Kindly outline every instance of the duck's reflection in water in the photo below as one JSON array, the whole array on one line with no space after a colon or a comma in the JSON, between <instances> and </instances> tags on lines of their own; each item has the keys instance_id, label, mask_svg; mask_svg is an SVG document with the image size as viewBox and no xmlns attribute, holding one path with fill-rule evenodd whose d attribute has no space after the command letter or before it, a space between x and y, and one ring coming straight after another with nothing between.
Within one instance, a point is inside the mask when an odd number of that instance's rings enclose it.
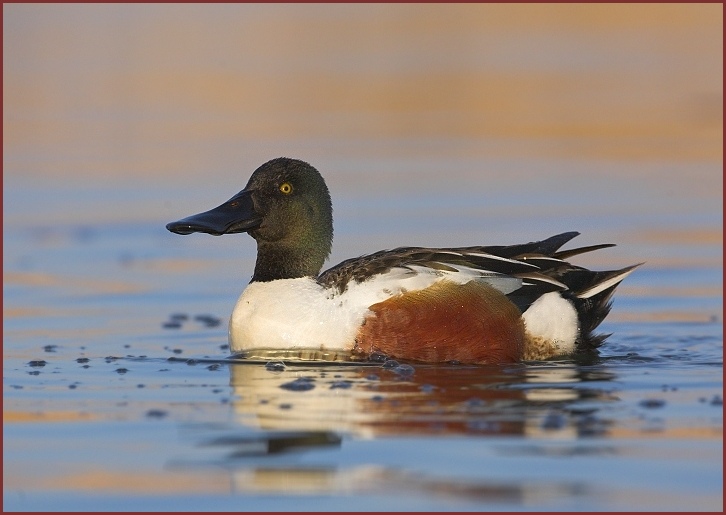
<instances>
[{"instance_id":1,"label":"duck's reflection in water","mask_svg":"<svg viewBox=\"0 0 726 515\"><path fill-rule=\"evenodd\" d=\"M341 494L375 492L421 493L438 498L451 496L477 501L521 503L555 495L584 496L586 488L578 483L544 481L536 482L483 480L476 475L451 477L433 471L423 474L402 466L383 466L373 457L361 460L360 456L330 465L330 453L314 454L312 460L300 459L300 453L341 449L344 441L405 437L401 442L438 436L499 437L531 438L536 448L524 452L549 452L541 444L542 438L569 441L592 435L606 435L609 422L598 416L599 406L614 399L607 386L612 376L598 368L581 367L571 363L493 367L406 365L390 361L373 366L351 365L321 365L285 362L230 364L233 408L239 431L226 426L216 437L206 430L202 447L216 451L215 466L230 470L232 488L236 491L285 494Z\"/></svg>"},{"instance_id":2,"label":"duck's reflection in water","mask_svg":"<svg viewBox=\"0 0 726 515\"><path fill-rule=\"evenodd\" d=\"M611 375L601 370L569 364L558 365L495 367L409 365L388 361L379 366L347 366L319 367L303 365L285 366L280 362L263 365L231 364L231 384L234 390L233 406L240 423L268 431L283 430L332 432L366 438L386 436L447 434L474 435L577 437L603 434L607 429L607 421L597 419L597 408L585 407L585 401L607 402L613 398L603 383L611 380Z\"/></svg>"},{"instance_id":3,"label":"duck's reflection in water","mask_svg":"<svg viewBox=\"0 0 726 515\"><path fill-rule=\"evenodd\" d=\"M377 466L361 466L341 470L333 468L259 468L236 471L233 481L234 491L243 492L296 495L303 494L360 494L399 495L406 499L411 495L479 502L540 504L548 499L588 495L592 494L586 486L577 483L489 481L460 479L448 479Z\"/></svg>"}]
</instances>

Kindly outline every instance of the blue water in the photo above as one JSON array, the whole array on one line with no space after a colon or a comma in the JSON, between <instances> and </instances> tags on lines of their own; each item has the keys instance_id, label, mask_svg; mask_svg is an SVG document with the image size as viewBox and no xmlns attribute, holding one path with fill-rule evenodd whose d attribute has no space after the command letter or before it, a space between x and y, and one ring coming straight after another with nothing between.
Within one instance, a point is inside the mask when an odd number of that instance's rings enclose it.
<instances>
[{"instance_id":1,"label":"blue water","mask_svg":"<svg viewBox=\"0 0 726 515\"><path fill-rule=\"evenodd\" d=\"M279 368L227 362L226 327L229 313L253 266L254 242L248 237L175 236L164 229L164 219L124 222L51 223L36 212L27 221L5 226L4 413L4 462L6 469L4 508L12 510L149 509L216 510L243 509L584 510L627 510L716 509L722 501L722 372L721 269L685 262L680 266L643 266L622 285L602 330L613 333L598 357L581 363L568 360L497 367L427 366L399 369L387 365L359 366L288 365ZM479 231L476 218L454 221L456 212L476 205L476 198L432 200L422 195L397 204L398 219L410 241L435 240L436 232L405 221L415 219L424 204L447 215L437 223L455 227L442 243L509 243L530 239L528 230L506 240L464 241L462 237ZM374 220L388 209L389 198L375 200L376 206L358 199L335 210L344 221L337 234L350 249L335 247L341 258L356 255L356 228L350 211L370 209ZM122 203L143 206L152 198L168 198L162 187L153 194L126 191ZM374 237L364 223L362 241L385 239L394 247L403 235L389 229ZM627 263L644 248L627 242L600 255L624 253ZM159 208L174 218L205 206L194 204ZM5 190L20 206L29 206L31 189ZM74 190L80 202L95 206L95 191ZM699 246L698 257L719 256L719 249L706 243ZM586 233L579 237L585 245L602 239ZM286 386L302 377L305 389ZM105 201L110 211L118 201L112 195ZM673 246L666 241L658 252L669 253ZM164 327L177 316L178 326Z\"/></svg>"}]
</instances>

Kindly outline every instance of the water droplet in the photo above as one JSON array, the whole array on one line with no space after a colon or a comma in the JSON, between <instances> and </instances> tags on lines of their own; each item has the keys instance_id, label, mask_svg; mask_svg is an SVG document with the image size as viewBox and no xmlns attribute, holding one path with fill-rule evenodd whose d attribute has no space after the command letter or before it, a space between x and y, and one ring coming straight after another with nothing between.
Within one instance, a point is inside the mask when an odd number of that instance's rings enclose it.
<instances>
[{"instance_id":1,"label":"water droplet","mask_svg":"<svg viewBox=\"0 0 726 515\"><path fill-rule=\"evenodd\" d=\"M265 364L265 369L271 372L281 372L285 370L286 368L284 362L280 361L270 361Z\"/></svg>"},{"instance_id":2,"label":"water droplet","mask_svg":"<svg viewBox=\"0 0 726 515\"><path fill-rule=\"evenodd\" d=\"M407 377L413 376L415 372L415 368L413 366L406 364L400 364L392 369L393 372L400 376Z\"/></svg>"},{"instance_id":3,"label":"water droplet","mask_svg":"<svg viewBox=\"0 0 726 515\"><path fill-rule=\"evenodd\" d=\"M372 352L368 357L369 361L380 362L384 362L388 359L387 356L381 353L377 352Z\"/></svg>"}]
</instances>

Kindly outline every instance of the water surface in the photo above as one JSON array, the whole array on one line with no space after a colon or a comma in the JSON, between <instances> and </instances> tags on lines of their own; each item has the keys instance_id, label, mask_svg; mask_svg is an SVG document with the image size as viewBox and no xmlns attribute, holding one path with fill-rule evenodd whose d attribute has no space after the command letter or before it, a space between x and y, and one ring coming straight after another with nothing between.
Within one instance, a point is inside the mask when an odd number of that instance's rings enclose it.
<instances>
[{"instance_id":1,"label":"water surface","mask_svg":"<svg viewBox=\"0 0 726 515\"><path fill-rule=\"evenodd\" d=\"M584 6L408 5L5 5L4 9L3 346L3 464L4 510L314 510L710 510L723 509L722 5L591 5ZM256 248L248 236L171 235L164 224L217 205L241 189L255 167L280 154L307 160L323 172L333 195L336 242L327 266L360 254L403 245L441 246L520 243L575 229L582 233L571 245L619 244L574 260L600 270L646 262L618 288L611 314L600 328L611 335L598 357L486 367L392 363L364 365L229 361L226 327L234 302L252 273Z\"/></svg>"}]
</instances>

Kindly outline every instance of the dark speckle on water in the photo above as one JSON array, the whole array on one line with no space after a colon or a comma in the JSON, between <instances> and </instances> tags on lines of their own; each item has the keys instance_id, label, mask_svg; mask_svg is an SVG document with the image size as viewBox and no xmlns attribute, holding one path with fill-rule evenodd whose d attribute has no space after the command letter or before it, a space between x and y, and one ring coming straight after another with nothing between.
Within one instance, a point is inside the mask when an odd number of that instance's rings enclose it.
<instances>
[{"instance_id":1,"label":"dark speckle on water","mask_svg":"<svg viewBox=\"0 0 726 515\"><path fill-rule=\"evenodd\" d=\"M500 430L500 426L498 422L495 422L484 420L475 419L467 423L467 429L471 431L478 432L497 432Z\"/></svg>"},{"instance_id":2,"label":"dark speckle on water","mask_svg":"<svg viewBox=\"0 0 726 515\"><path fill-rule=\"evenodd\" d=\"M46 361L42 360L33 360L27 363L31 367L39 368L44 367L47 363Z\"/></svg>"},{"instance_id":3,"label":"dark speckle on water","mask_svg":"<svg viewBox=\"0 0 726 515\"><path fill-rule=\"evenodd\" d=\"M650 409L661 408L666 405L666 401L661 399L644 399L638 404L642 407Z\"/></svg>"},{"instance_id":4,"label":"dark speckle on water","mask_svg":"<svg viewBox=\"0 0 726 515\"><path fill-rule=\"evenodd\" d=\"M330 389L347 389L351 388L353 384L352 381L344 380L340 380L342 381L336 381L332 383L331 382Z\"/></svg>"},{"instance_id":5,"label":"dark speckle on water","mask_svg":"<svg viewBox=\"0 0 726 515\"><path fill-rule=\"evenodd\" d=\"M211 328L219 326L221 322L221 319L215 317L210 315L195 315L194 320L200 322L206 326L206 327Z\"/></svg>"},{"instance_id":6,"label":"dark speckle on water","mask_svg":"<svg viewBox=\"0 0 726 515\"><path fill-rule=\"evenodd\" d=\"M59 347L56 345L45 345L43 348L45 352L49 353L56 352L56 349Z\"/></svg>"},{"instance_id":7,"label":"dark speckle on water","mask_svg":"<svg viewBox=\"0 0 726 515\"><path fill-rule=\"evenodd\" d=\"M183 349L179 348L172 349L172 351L175 354L179 354L183 353Z\"/></svg>"},{"instance_id":8,"label":"dark speckle on water","mask_svg":"<svg viewBox=\"0 0 726 515\"><path fill-rule=\"evenodd\" d=\"M280 385L280 388L291 391L302 392L311 390L315 388L314 379L310 378L301 377L287 383Z\"/></svg>"},{"instance_id":9,"label":"dark speckle on water","mask_svg":"<svg viewBox=\"0 0 726 515\"><path fill-rule=\"evenodd\" d=\"M161 325L165 329L177 329L181 328L181 323L173 321L171 322L166 322Z\"/></svg>"},{"instance_id":10,"label":"dark speckle on water","mask_svg":"<svg viewBox=\"0 0 726 515\"><path fill-rule=\"evenodd\" d=\"M91 360L88 358L77 358L75 361L80 364L81 363L87 363Z\"/></svg>"},{"instance_id":11,"label":"dark speckle on water","mask_svg":"<svg viewBox=\"0 0 726 515\"><path fill-rule=\"evenodd\" d=\"M215 363L206 367L208 370L213 371L219 370L221 365L217 363Z\"/></svg>"},{"instance_id":12,"label":"dark speckle on water","mask_svg":"<svg viewBox=\"0 0 726 515\"><path fill-rule=\"evenodd\" d=\"M467 400L466 403L468 408L475 408L480 407L485 405L485 401L479 398L474 397Z\"/></svg>"},{"instance_id":13,"label":"dark speckle on water","mask_svg":"<svg viewBox=\"0 0 726 515\"><path fill-rule=\"evenodd\" d=\"M165 417L169 414L164 410L156 409L151 409L146 412L146 417L160 419Z\"/></svg>"},{"instance_id":14,"label":"dark speckle on water","mask_svg":"<svg viewBox=\"0 0 726 515\"><path fill-rule=\"evenodd\" d=\"M115 370L116 373L121 374L125 374L130 371L129 370L125 368L122 367Z\"/></svg>"},{"instance_id":15,"label":"dark speckle on water","mask_svg":"<svg viewBox=\"0 0 726 515\"><path fill-rule=\"evenodd\" d=\"M36 370L35 371L31 371L27 373L30 375L39 375L40 373L40 371Z\"/></svg>"},{"instance_id":16,"label":"dark speckle on water","mask_svg":"<svg viewBox=\"0 0 726 515\"><path fill-rule=\"evenodd\" d=\"M566 420L562 413L554 412L549 412L545 417L541 423L541 427L546 430L556 430L564 428L566 425Z\"/></svg>"}]
</instances>

